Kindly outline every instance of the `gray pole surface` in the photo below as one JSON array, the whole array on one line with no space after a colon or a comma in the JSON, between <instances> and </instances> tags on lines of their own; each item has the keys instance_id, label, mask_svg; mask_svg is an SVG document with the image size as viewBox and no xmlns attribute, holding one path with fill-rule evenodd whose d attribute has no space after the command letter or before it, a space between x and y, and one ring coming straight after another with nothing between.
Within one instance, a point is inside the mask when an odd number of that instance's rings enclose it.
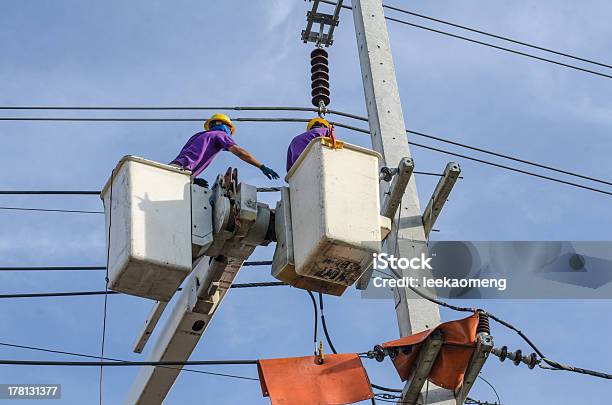
<instances>
[{"instance_id":1,"label":"gray pole surface","mask_svg":"<svg viewBox=\"0 0 612 405\"><path fill-rule=\"evenodd\" d=\"M354 22L373 149L383 155L382 165L395 169L403 157L411 157L405 129L403 114L384 14L381 0L352 0ZM387 253L407 257L415 256L426 250L426 240L415 181L412 176L401 201L400 220L398 225L398 214L394 220L393 227L386 244ZM401 337L438 325L440 321L438 306L426 300L418 299L406 288L394 289L396 313ZM455 403L453 392L429 384L428 404L450 405ZM381 183L381 196L385 195L388 187L385 183Z\"/></svg>"}]
</instances>

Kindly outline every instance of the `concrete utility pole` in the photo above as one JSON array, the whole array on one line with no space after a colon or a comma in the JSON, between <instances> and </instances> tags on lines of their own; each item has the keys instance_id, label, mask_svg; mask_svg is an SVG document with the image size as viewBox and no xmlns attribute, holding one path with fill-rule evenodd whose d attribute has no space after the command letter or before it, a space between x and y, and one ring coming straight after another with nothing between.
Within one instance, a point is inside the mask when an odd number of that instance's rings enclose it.
<instances>
[{"instance_id":1,"label":"concrete utility pole","mask_svg":"<svg viewBox=\"0 0 612 405\"><path fill-rule=\"evenodd\" d=\"M374 149L383 155L382 165L392 168L397 168L402 158L411 156L404 121L387 28L381 0L352 0L353 14L372 143ZM412 177L401 202L401 210L395 218L392 230L387 240L386 247L388 253L404 257L416 256L426 249L426 238L415 181ZM437 305L425 300L414 298L416 296L407 288L394 290L397 317L401 337L438 325L441 321ZM429 384L428 404L450 405L455 403L453 392ZM381 185L381 197L385 196L388 188ZM402 219L398 225L398 215Z\"/></svg>"}]
</instances>

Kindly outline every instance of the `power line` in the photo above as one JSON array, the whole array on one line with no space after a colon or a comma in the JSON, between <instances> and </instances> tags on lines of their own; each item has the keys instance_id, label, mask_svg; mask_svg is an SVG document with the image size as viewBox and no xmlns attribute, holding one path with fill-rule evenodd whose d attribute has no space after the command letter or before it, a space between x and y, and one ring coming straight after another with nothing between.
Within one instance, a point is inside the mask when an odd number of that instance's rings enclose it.
<instances>
[{"instance_id":1,"label":"power line","mask_svg":"<svg viewBox=\"0 0 612 405\"><path fill-rule=\"evenodd\" d=\"M410 130L406 130L406 132L412 134L483 153L556 172L612 186L612 182L570 171L550 166L494 151L474 146L418 131ZM110 121L114 120L145 121L155 120L168 121L184 120L193 121L202 121L198 118L57 118L59 120L71 121L72 120L101 120ZM234 118L235 121L256 122L308 122L308 119L283 117L279 118L245 117ZM98 195L99 191L80 191L74 192L62 190L56 191L0 191L0 194L89 194ZM369 134L369 130L337 122L331 122L336 126L358 132ZM334 110L334 113L340 115L367 122L367 118ZM5 117L0 120L10 120L14 119L25 120L55 120L56 118L30 118L26 117L16 118L9 118ZM276 189L262 188L262 191L279 191ZM432 173L422 172L419 174L438 175ZM418 147L425 147L425 146L409 142ZM438 150L437 151L444 153L444 151ZM576 185L572 183L568 185Z\"/></svg>"},{"instance_id":2,"label":"power line","mask_svg":"<svg viewBox=\"0 0 612 405\"><path fill-rule=\"evenodd\" d=\"M441 137L412 130L405 130L408 133L465 148L502 158L577 177L584 179L602 183L608 185L612 185L612 182L607 181L546 165L490 150L454 141ZM59 120L69 121L74 120L103 120L107 121L118 120L138 121L143 120L148 121L153 120L170 121L183 120L194 121L201 121L201 118L57 118ZM308 122L308 119L296 118L266 118L258 117L254 118L244 117L239 118L234 118L235 121L256 122ZM89 194L98 195L99 191L85 191L73 192L61 190L63 191L2 191L0 194ZM368 130L336 122L332 122L334 125L355 131L369 134ZM339 115L367 122L368 118L334 110L333 113ZM55 120L56 118L34 118L22 117L18 120ZM261 188L257 191L278 191L278 188ZM5 117L0 119L10 120L18 118L9 118ZM317 110L309 108L301 108L304 110ZM297 107L287 107L291 109L297 109ZM252 107L252 109L261 108L265 107ZM240 107L243 109L248 109L248 107ZM110 109L114 107L106 107Z\"/></svg>"},{"instance_id":3,"label":"power line","mask_svg":"<svg viewBox=\"0 0 612 405\"><path fill-rule=\"evenodd\" d=\"M320 313L321 321L323 328L324 334L326 338L326 340L332 351L332 353L337 354L337 352L334 346L329 333L328 330L324 313L324 311L323 294L319 292L319 297Z\"/></svg>"},{"instance_id":4,"label":"power line","mask_svg":"<svg viewBox=\"0 0 612 405\"><path fill-rule=\"evenodd\" d=\"M496 389L495 388L493 384L488 381L483 377L480 375L478 375L478 378L485 382L493 391L496 396L497 400L497 403L501 404L501 400Z\"/></svg>"},{"instance_id":5,"label":"power line","mask_svg":"<svg viewBox=\"0 0 612 405\"><path fill-rule=\"evenodd\" d=\"M0 210L4 210L27 211L46 212L69 213L94 214L104 214L104 211L92 211L78 210L56 209L30 208L22 207L12 207L0 206Z\"/></svg>"},{"instance_id":6,"label":"power line","mask_svg":"<svg viewBox=\"0 0 612 405\"><path fill-rule=\"evenodd\" d=\"M438 148L409 141L410 145L462 158L484 164L528 175L551 181L600 193L612 195L612 193L607 191L555 178L501 164L496 163L473 157L453 152ZM572 172L551 167L532 162L491 151L466 145L453 141L419 132L406 130L406 132L452 144L458 146L464 147L512 160L544 168L552 171L579 177L606 184L612 184L612 183L604 180L596 179ZM363 133L369 133L369 131L348 125L335 123L337 126Z\"/></svg>"},{"instance_id":7,"label":"power line","mask_svg":"<svg viewBox=\"0 0 612 405\"><path fill-rule=\"evenodd\" d=\"M246 106L242 107L238 106L233 107L225 106L135 106L0 106L0 110L39 110L72 111L198 111L207 110L220 111L224 110L245 111L297 111L318 112L318 109L313 107L294 107L280 106L276 107L260 106Z\"/></svg>"},{"instance_id":8,"label":"power line","mask_svg":"<svg viewBox=\"0 0 612 405\"><path fill-rule=\"evenodd\" d=\"M257 106L216 107L206 106L161 106L157 107L147 106L0 106L0 110L38 110L83 111L177 111L218 110L251 111L286 111L319 112L318 108L309 107ZM330 109L324 109L325 113L363 121L367 121L366 118L352 114ZM202 121L202 119L197 119L197 121Z\"/></svg>"},{"instance_id":9,"label":"power line","mask_svg":"<svg viewBox=\"0 0 612 405\"><path fill-rule=\"evenodd\" d=\"M480 313L487 316L503 326L517 333L537 354L541 359L538 363L539 367L547 369L568 371L606 379L612 379L612 374L565 365L547 358L539 348L531 341L527 335L510 323L485 310L473 308L456 306L430 296L412 285L408 285L409 289L422 298L427 300L437 305L451 309L459 312ZM400 205L398 223L402 221L401 207ZM397 252L399 246L396 239L395 251ZM550 368L544 367L541 363L542 361L547 364ZM394 272L398 278L400 277Z\"/></svg>"},{"instance_id":10,"label":"power line","mask_svg":"<svg viewBox=\"0 0 612 405\"><path fill-rule=\"evenodd\" d=\"M102 271L106 270L106 266L7 266L3 267L0 267L0 271ZM242 267L247 267L262 266L271 265L273 261L247 261L242 264Z\"/></svg>"},{"instance_id":11,"label":"power line","mask_svg":"<svg viewBox=\"0 0 612 405\"><path fill-rule=\"evenodd\" d=\"M580 178L608 185L612 185L612 182L565 170L520 158L502 153L473 146L448 139L420 132L409 130L405 132L430 139L476 151L498 157L537 167L571 176Z\"/></svg>"},{"instance_id":12,"label":"power line","mask_svg":"<svg viewBox=\"0 0 612 405\"><path fill-rule=\"evenodd\" d=\"M487 401L483 401L467 397L464 403L467 405L501 405L501 403L499 402L492 403Z\"/></svg>"},{"instance_id":13,"label":"power line","mask_svg":"<svg viewBox=\"0 0 612 405\"><path fill-rule=\"evenodd\" d=\"M243 267L256 266L263 266L272 265L272 261L270 260L266 260L268 261L245 261L242 265Z\"/></svg>"},{"instance_id":14,"label":"power line","mask_svg":"<svg viewBox=\"0 0 612 405\"><path fill-rule=\"evenodd\" d=\"M0 271L102 271L106 270L106 266L7 266L3 267L0 267Z\"/></svg>"},{"instance_id":15,"label":"power line","mask_svg":"<svg viewBox=\"0 0 612 405\"><path fill-rule=\"evenodd\" d=\"M12 207L0 206L0 210L22 211L33 212L41 212L64 213L94 214L104 214L104 211L92 211L80 210L58 209L31 208L25 207ZM413 174L419 175L439 177L443 177L443 174L433 172L413 171ZM257 190L259 192L276 192L280 191L280 187L258 187ZM459 179L463 179L463 176L459 176ZM440 231L438 230L431 230L434 231Z\"/></svg>"},{"instance_id":16,"label":"power line","mask_svg":"<svg viewBox=\"0 0 612 405\"><path fill-rule=\"evenodd\" d=\"M605 379L612 379L612 374L566 365L557 362L546 357L540 349L520 330L508 322L487 311L480 309L456 306L445 302L433 297L429 296L413 286L408 286L409 289L421 297L440 306L442 306L460 312L471 312L469 313L480 312L485 314L490 318L509 329L517 333L537 354L541 359L538 364L540 368L559 371L567 371ZM546 367L541 364L542 361L551 367Z\"/></svg>"},{"instance_id":17,"label":"power line","mask_svg":"<svg viewBox=\"0 0 612 405\"><path fill-rule=\"evenodd\" d=\"M259 362L256 360L217 360L195 361L161 361L157 362L153 361L83 361L79 362L73 361L42 361L20 360L11 360L1 359L0 365L13 365L36 366L62 366L107 367L112 366L116 367L127 366L172 366L195 365L205 365L209 366L216 365L255 365Z\"/></svg>"},{"instance_id":18,"label":"power line","mask_svg":"<svg viewBox=\"0 0 612 405\"><path fill-rule=\"evenodd\" d=\"M76 291L74 292L60 292L38 293L31 293L9 294L4 294L0 295L0 299L28 298L35 298L58 297L87 296L104 295L108 295L123 294L115 291Z\"/></svg>"},{"instance_id":19,"label":"power line","mask_svg":"<svg viewBox=\"0 0 612 405\"><path fill-rule=\"evenodd\" d=\"M101 342L100 361L102 361L104 356L105 342L106 331L107 311L108 296L109 270L110 252L112 229L112 215L109 216L108 227L106 230L108 237L107 241L105 275L103 312L102 329ZM99 374L99 405L102 405L103 391L103 365L100 365ZM113 183L111 180L110 187L110 205L112 208L113 202ZM114 178L115 170L113 169L111 173L111 178Z\"/></svg>"},{"instance_id":20,"label":"power line","mask_svg":"<svg viewBox=\"0 0 612 405\"><path fill-rule=\"evenodd\" d=\"M612 195L612 193L607 191L563 180L496 163L448 151L438 148L409 141L410 145L435 151L441 153L447 154L488 165L528 175L555 182L600 193ZM456 142L414 131L408 131L417 135L424 136L461 146L513 160L520 161L524 163L530 164L553 171L579 177L606 184L610 184L610 182L551 167L501 154L492 151L488 151ZM89 194L98 195L99 191L66 191L62 190L52 191L18 191L14 190L10 191L0 191L0 194L62 194L66 195L75 194ZM307 122L307 119L293 118L243 118L241 119L255 122ZM358 132L370 134L368 130L340 123L333 122L333 125ZM177 120L175 119L162 119L165 120Z\"/></svg>"},{"instance_id":21,"label":"power line","mask_svg":"<svg viewBox=\"0 0 612 405\"><path fill-rule=\"evenodd\" d=\"M223 106L218 107L210 106L0 106L0 110L23 110L54 111L197 111L208 110L221 111L225 110L242 111L282 111L319 112L319 108L309 107L263 106L237 106L233 107ZM324 113L342 116L350 118L361 119L353 115L334 110L328 109Z\"/></svg>"},{"instance_id":22,"label":"power line","mask_svg":"<svg viewBox=\"0 0 612 405\"><path fill-rule=\"evenodd\" d=\"M316 302L315 298L313 294L310 290L306 290L307 294L308 293L313 305L314 319L313 337L314 345L314 351L315 357L317 354L318 331L318 314Z\"/></svg>"},{"instance_id":23,"label":"power line","mask_svg":"<svg viewBox=\"0 0 612 405\"><path fill-rule=\"evenodd\" d=\"M56 292L34 293L3 294L0 294L0 299L31 298L65 297L84 296L109 295L123 295L123 293L115 291L74 291L72 292ZM282 282L255 282L251 283L239 283L233 284L228 288L238 289L251 288L285 286L289 286L289 284ZM180 287L177 291L181 291Z\"/></svg>"},{"instance_id":24,"label":"power line","mask_svg":"<svg viewBox=\"0 0 612 405\"><path fill-rule=\"evenodd\" d=\"M422 29L455 38L492 48L527 57L533 59L545 62L587 73L607 78L612 79L612 75L607 74L576 66L561 62L546 58L500 46L474 39L432 28L419 25L402 20L389 17L385 17L386 19L409 26Z\"/></svg>"},{"instance_id":25,"label":"power line","mask_svg":"<svg viewBox=\"0 0 612 405\"><path fill-rule=\"evenodd\" d=\"M248 288L267 287L286 286L290 286L290 284L283 282L254 282L250 283L239 283L233 284L229 287L238 289L243 288Z\"/></svg>"},{"instance_id":26,"label":"power line","mask_svg":"<svg viewBox=\"0 0 612 405\"><path fill-rule=\"evenodd\" d=\"M498 39L524 46L562 56L588 63L612 69L612 65L607 64L569 54L564 52L558 51L511 38L506 36L495 34L463 25L421 14L420 14L388 5L383 5L383 7L391 10L410 15L425 19L450 26Z\"/></svg>"},{"instance_id":27,"label":"power line","mask_svg":"<svg viewBox=\"0 0 612 405\"><path fill-rule=\"evenodd\" d=\"M324 315L324 311L323 294L319 292L319 301L321 322L323 327L325 337L328 344L333 354L337 354L338 353L334 346L328 330L326 320ZM370 382L371 387L374 388L385 391L394 392L400 392L398 393L404 392L400 389L395 389L389 388L375 384ZM316 304L314 301L314 296L309 292L313 301L315 308L315 318L317 312L316 308Z\"/></svg>"},{"instance_id":28,"label":"power line","mask_svg":"<svg viewBox=\"0 0 612 405\"><path fill-rule=\"evenodd\" d=\"M383 391L394 392L401 393L404 391L401 389L397 389L380 386L375 384L371 384L372 387Z\"/></svg>"},{"instance_id":29,"label":"power line","mask_svg":"<svg viewBox=\"0 0 612 405\"><path fill-rule=\"evenodd\" d=\"M612 195L612 193L607 191L551 177L504 165L452 152L426 145L419 144L414 142L409 142L410 145L478 162L484 164L532 176L559 183L608 195ZM458 146L469 148L477 151L535 166L549 170L607 184L612 184L610 182L583 175L565 170L559 169L492 151L487 150L452 141L415 131L406 131L417 135L427 137ZM100 194L96 191L81 191L73 192L60 190L58 191L0 191L1 194ZM308 119L296 118L237 118L233 120L239 120L253 122L308 122ZM195 119L188 118L184 119L170 118L157 119L139 118L120 119L121 120L151 120L174 121L179 120L202 121L199 119ZM333 122L336 126L355 131L369 134L368 130L341 123ZM76 118L57 118L60 120L76 120ZM79 119L80 120L102 120L101 118ZM104 118L103 120L117 120L114 118ZM7 119L14 119L12 118L0 118L0 120ZM44 120L56 118L40 118ZM21 118L27 120L31 118Z\"/></svg>"},{"instance_id":30,"label":"power line","mask_svg":"<svg viewBox=\"0 0 612 405\"><path fill-rule=\"evenodd\" d=\"M99 195L101 191L87 191L51 190L0 190L0 195L4 194L9 195L55 195L53 194L62 195ZM90 211L76 210L54 209L33 208L21 207L0 207L0 210L16 210L31 211L77 213L100 214L104 214L104 211ZM280 187L258 187L256 192L276 192L280 191ZM420 171L413 171L414 174L421 175L441 177L444 175L439 173Z\"/></svg>"},{"instance_id":31,"label":"power line","mask_svg":"<svg viewBox=\"0 0 612 405\"><path fill-rule=\"evenodd\" d=\"M101 191L95 191L73 190L0 190L0 195L99 195Z\"/></svg>"},{"instance_id":32,"label":"power line","mask_svg":"<svg viewBox=\"0 0 612 405\"><path fill-rule=\"evenodd\" d=\"M13 344L2 342L0 342L0 346L16 348L37 351L73 356L78 357L99 359L101 357L79 353L55 350L38 347L29 346ZM218 373L192 369L186 368L182 368L181 371L211 375L248 380L259 381L259 379L250 377L236 375L224 373ZM126 361L120 359L105 357L101 360L120 361ZM177 368L165 366L161 366L159 367L175 369Z\"/></svg>"},{"instance_id":33,"label":"power line","mask_svg":"<svg viewBox=\"0 0 612 405\"><path fill-rule=\"evenodd\" d=\"M97 190L31 190L0 190L0 195L94 195L98 196L101 192ZM257 192L276 192L281 189L277 187L258 187ZM56 210L60 212L73 212L96 213L104 213L101 211L93 211L61 210ZM35 209L38 210L44 211L44 209ZM14 208L8 207L7 209L12 209Z\"/></svg>"},{"instance_id":34,"label":"power line","mask_svg":"<svg viewBox=\"0 0 612 405\"><path fill-rule=\"evenodd\" d=\"M600 193L608 195L612 195L612 192L611 192L580 184L535 173L505 165L500 164L469 156L448 151L430 146L409 142L411 145L430 150L454 156L484 164L504 169L551 181L567 185Z\"/></svg>"},{"instance_id":35,"label":"power line","mask_svg":"<svg viewBox=\"0 0 612 405\"><path fill-rule=\"evenodd\" d=\"M577 66L538 56L509 48L504 47L452 33L417 24L391 17L385 16L385 19L402 24L413 27L447 36L503 51L522 56L579 71L603 77L612 79L612 75L607 74ZM590 63L594 63L603 66L608 67L610 66L589 60L584 60ZM328 0L320 0L324 3L330 4L334 4L336 3ZM352 10L352 7L343 5L343 8ZM563 56L571 57L570 55L563 54ZM382 6L388 8L392 9L390 6ZM561 52L555 52L553 53L562 54ZM506 38L500 36L501 40ZM582 59L577 57L574 59ZM397 11L398 9L392 8Z\"/></svg>"}]
</instances>

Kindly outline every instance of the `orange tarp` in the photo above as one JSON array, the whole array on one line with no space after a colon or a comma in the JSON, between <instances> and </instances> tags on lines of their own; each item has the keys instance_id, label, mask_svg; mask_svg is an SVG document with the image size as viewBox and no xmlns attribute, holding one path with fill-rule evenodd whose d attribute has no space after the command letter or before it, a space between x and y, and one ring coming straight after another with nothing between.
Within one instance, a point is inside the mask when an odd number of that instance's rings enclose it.
<instances>
[{"instance_id":1,"label":"orange tarp","mask_svg":"<svg viewBox=\"0 0 612 405\"><path fill-rule=\"evenodd\" d=\"M349 404L373 398L373 394L368 377L359 357L357 354L338 354L334 355L325 355L323 365L316 364L314 356L275 359L259 360L258 369L263 395L269 396L273 405L332 405Z\"/></svg>"},{"instance_id":2,"label":"orange tarp","mask_svg":"<svg viewBox=\"0 0 612 405\"><path fill-rule=\"evenodd\" d=\"M406 381L410 377L422 343L436 330L442 332L444 343L431 369L428 379L435 384L446 389L457 390L463 383L464 376L474 351L479 315L475 314L465 319L443 323L433 329L429 329L416 334L404 337L400 339L384 343L383 348L389 348L411 346L412 350L408 354L404 354L400 348L398 354L393 360L394 365L402 381Z\"/></svg>"}]
</instances>

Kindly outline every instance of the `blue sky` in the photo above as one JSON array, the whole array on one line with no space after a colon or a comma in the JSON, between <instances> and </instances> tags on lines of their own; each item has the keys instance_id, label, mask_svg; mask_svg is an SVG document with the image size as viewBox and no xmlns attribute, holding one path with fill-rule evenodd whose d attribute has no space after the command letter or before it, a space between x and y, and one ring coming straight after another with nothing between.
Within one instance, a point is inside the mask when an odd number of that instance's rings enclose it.
<instances>
[{"instance_id":1,"label":"blue sky","mask_svg":"<svg viewBox=\"0 0 612 405\"><path fill-rule=\"evenodd\" d=\"M200 2L191 0L171 1L90 2L59 0L51 2L3 1L0 16L0 105L309 105L309 53L312 47L298 41L310 4L294 0ZM608 80L391 23L389 28L407 127L603 178L610 178L612 106ZM485 240L611 240L610 197L460 160L465 178L457 185L438 223L438 239ZM120 157L129 153L164 162L171 160L187 138L202 127L196 123L63 123L1 122L0 189L100 189ZM391 4L607 62L612 50L609 1L536 1L413 1L408 5L394 0ZM191 359L264 358L309 355L312 349L312 308L306 292L287 288L232 290ZM520 327L551 357L580 367L609 370L612 348L602 343L610 332L610 301L535 301L489 301L480 304ZM102 265L105 260L103 217L96 215L0 211L0 265ZM92 354L99 353L103 297L89 297L4 300L0 304L3 326L0 341ZM531 403L553 404L604 403L610 383L578 375L519 368L492 358L483 373L496 386L504 404ZM362 300L353 289L340 298L328 297L326 312L335 345L341 352L362 351L398 335L392 301ZM330 53L332 108L362 115L366 114L351 14L344 12ZM183 372L167 398L166 404L265 404L258 383ZM98 369L5 367L0 367L1 383L62 383L65 404L95 404L98 397ZM152 303L130 296L109 296L106 356L128 359L145 359L130 350ZM239 123L236 140L269 166L282 172L288 140L304 130L302 124ZM89 290L104 289L103 273L31 273L0 273L0 293ZM97 197L2 197L1 205L100 210L102 205ZM106 404L121 403L137 372L136 368L105 369L104 396ZM239 166L242 180L259 185L279 185L225 153L204 173L209 180L230 165ZM413 153L418 171L441 171L450 157L414 148ZM365 363L370 376L378 385L401 386L390 363ZM65 359L69 358L0 347L1 359ZM527 350L523 342L497 325L493 331L497 344ZM239 274L238 282L270 280L266 268L247 268ZM417 177L421 199L426 200L435 186L435 178ZM256 376L254 367L208 367L206 370ZM368 137L338 130L338 136L350 142L368 146ZM479 382L472 394L476 398L495 400L489 388ZM252 259L270 259L273 247L259 248ZM233 116L308 116L296 114L233 114ZM207 118L194 111L167 115ZM462 316L442 311L446 321ZM127 113L123 116L157 116L161 114ZM101 112L82 116L109 116Z\"/></svg>"}]
</instances>

